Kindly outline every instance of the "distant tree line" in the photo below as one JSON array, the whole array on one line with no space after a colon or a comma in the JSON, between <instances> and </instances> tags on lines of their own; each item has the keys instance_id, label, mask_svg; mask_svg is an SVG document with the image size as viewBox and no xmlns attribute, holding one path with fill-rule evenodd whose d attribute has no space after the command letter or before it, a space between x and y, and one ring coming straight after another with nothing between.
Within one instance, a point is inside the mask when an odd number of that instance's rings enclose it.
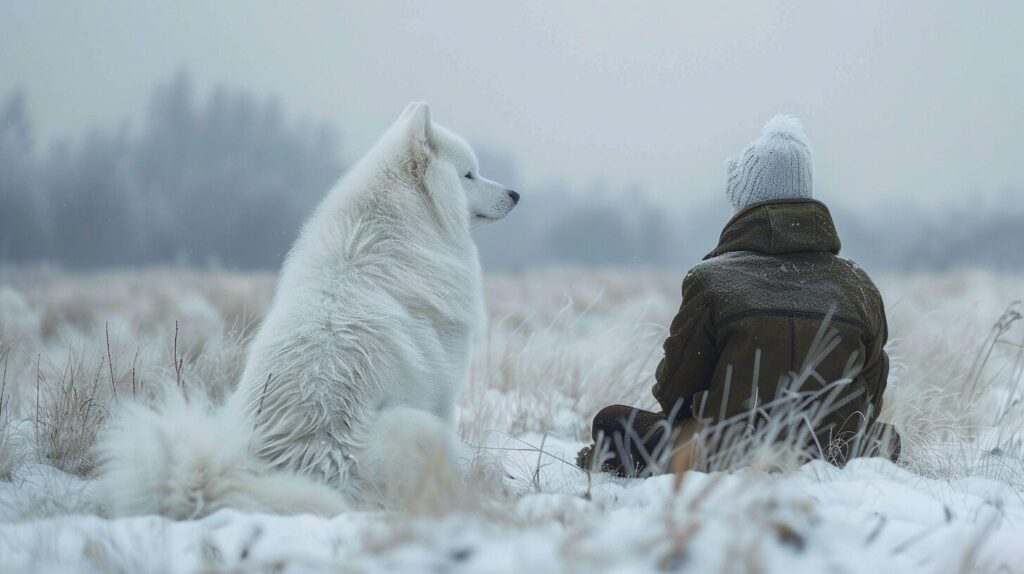
<instances>
[{"instance_id":1,"label":"distant tree line","mask_svg":"<svg viewBox=\"0 0 1024 574\"><path fill-rule=\"evenodd\" d=\"M8 97L0 109L0 262L50 261L74 268L177 262L202 265L214 263L243 268L276 266L293 239L299 224L343 169L336 135L326 125L288 121L276 99L258 99L242 92L215 87L204 101L198 101L188 77L182 74L155 89L138 129L95 130L76 141L58 143L44 153L36 149L25 98L18 92Z\"/></svg>"},{"instance_id":2,"label":"distant tree line","mask_svg":"<svg viewBox=\"0 0 1024 574\"><path fill-rule=\"evenodd\" d=\"M273 269L279 265L303 220L343 171L338 134L328 124L289 120L278 101L218 86L201 98L183 72L155 89L138 125L95 130L75 140L59 142L41 151L35 139L25 96L16 92L0 102L0 264L47 262L78 269L159 264L215 265L243 269ZM724 199L666 209L639 189L609 190L599 183L585 190L554 182L525 186L508 156L487 147L478 150L484 174L522 189L524 201L505 221L476 231L484 267L494 270L514 270L553 264L688 267L713 247L730 212ZM937 211L910 200L895 201L888 208L859 211L829 201L844 242L844 252L873 269L941 269L961 265L1024 270L1024 200L1011 189L996 201L972 203Z\"/></svg>"}]
</instances>

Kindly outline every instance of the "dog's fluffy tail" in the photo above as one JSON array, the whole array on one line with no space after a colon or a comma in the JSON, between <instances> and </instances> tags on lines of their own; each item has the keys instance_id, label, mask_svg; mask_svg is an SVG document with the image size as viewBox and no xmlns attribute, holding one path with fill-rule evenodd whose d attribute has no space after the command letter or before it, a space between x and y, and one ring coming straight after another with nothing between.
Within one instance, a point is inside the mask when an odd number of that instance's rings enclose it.
<instances>
[{"instance_id":1,"label":"dog's fluffy tail","mask_svg":"<svg viewBox=\"0 0 1024 574\"><path fill-rule=\"evenodd\" d=\"M97 447L101 465L98 496L112 516L157 514L176 519L199 518L223 508L281 514L309 513L333 517L346 509L346 500L331 488L299 475L273 470L251 453L252 430L242 415L226 408L216 410L201 402L184 400L179 394L167 398L159 408L129 405L101 438Z\"/></svg>"}]
</instances>

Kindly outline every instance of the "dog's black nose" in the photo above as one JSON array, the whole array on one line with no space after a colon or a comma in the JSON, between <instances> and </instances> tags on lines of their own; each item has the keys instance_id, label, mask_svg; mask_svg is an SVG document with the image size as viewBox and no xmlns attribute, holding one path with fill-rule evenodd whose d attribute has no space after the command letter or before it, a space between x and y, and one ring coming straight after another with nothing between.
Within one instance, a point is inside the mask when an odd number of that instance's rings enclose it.
<instances>
[{"instance_id":1,"label":"dog's black nose","mask_svg":"<svg viewBox=\"0 0 1024 574\"><path fill-rule=\"evenodd\" d=\"M518 203L520 199L520 194L517 192L513 190L508 190L507 192L508 194L511 198L514 204L518 204Z\"/></svg>"}]
</instances>

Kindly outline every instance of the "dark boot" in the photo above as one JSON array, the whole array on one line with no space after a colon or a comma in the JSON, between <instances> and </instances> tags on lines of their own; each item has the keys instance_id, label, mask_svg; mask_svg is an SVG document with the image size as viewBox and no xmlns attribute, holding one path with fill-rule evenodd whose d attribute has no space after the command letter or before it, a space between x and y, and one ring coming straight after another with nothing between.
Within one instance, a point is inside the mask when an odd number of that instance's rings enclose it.
<instances>
[{"instance_id":1,"label":"dark boot","mask_svg":"<svg viewBox=\"0 0 1024 574\"><path fill-rule=\"evenodd\" d=\"M667 449L671 449L670 441L666 434L670 429L665 415L621 405L613 405L603 409L594 417L592 433L595 445L581 450L577 457L577 465L587 470L597 470L594 458L598 452L606 459L601 462L599 470L616 474L620 476L632 476L644 474L648 461L659 456Z\"/></svg>"}]
</instances>

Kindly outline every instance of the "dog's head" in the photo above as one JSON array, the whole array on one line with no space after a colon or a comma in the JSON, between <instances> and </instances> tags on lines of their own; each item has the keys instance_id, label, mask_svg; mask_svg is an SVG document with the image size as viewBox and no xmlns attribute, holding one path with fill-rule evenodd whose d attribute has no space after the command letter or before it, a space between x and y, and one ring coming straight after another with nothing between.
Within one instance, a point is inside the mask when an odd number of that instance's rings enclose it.
<instances>
[{"instance_id":1,"label":"dog's head","mask_svg":"<svg viewBox=\"0 0 1024 574\"><path fill-rule=\"evenodd\" d=\"M471 147L460 137L439 125L432 123L429 106L423 102L415 102L408 105L399 117L395 126L405 138L410 151L410 160L407 166L424 185L428 193L441 193L445 190L456 188L461 190L470 226L473 227L502 219L515 207L519 200L519 194L502 184L483 177L480 173L477 159Z\"/></svg>"}]
</instances>

